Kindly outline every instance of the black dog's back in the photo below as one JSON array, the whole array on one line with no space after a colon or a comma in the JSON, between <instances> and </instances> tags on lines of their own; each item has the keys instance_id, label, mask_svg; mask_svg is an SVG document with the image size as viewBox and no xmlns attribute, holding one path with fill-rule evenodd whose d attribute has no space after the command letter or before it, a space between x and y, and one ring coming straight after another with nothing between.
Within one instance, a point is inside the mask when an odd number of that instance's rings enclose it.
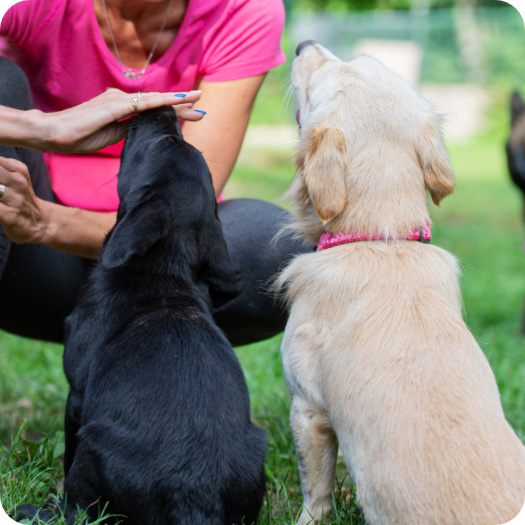
<instances>
[{"instance_id":1,"label":"black dog's back","mask_svg":"<svg viewBox=\"0 0 525 525\"><path fill-rule=\"evenodd\" d=\"M248 391L241 367L227 339L214 323L208 308L209 298L216 305L235 297L240 291L236 274L231 266L217 213L211 177L202 155L183 140L172 108L149 111L137 117L129 132L122 156L118 185L120 201L116 227L108 235L98 262L75 310L67 320L64 365L70 388L66 413L65 486L68 522L72 523L79 505L93 518L105 503L109 512L129 517L127 522L143 525L249 524L255 522L263 500L265 483L264 458L266 448L264 432L251 423Z\"/></svg>"},{"instance_id":2,"label":"black dog's back","mask_svg":"<svg viewBox=\"0 0 525 525\"><path fill-rule=\"evenodd\" d=\"M95 474L100 479L95 485L104 486L104 499L110 501L109 512L128 515L132 523L240 523L243 516L247 524L256 521L265 484L263 468L265 441L263 432L250 423L248 395L241 368L227 340L189 298L181 311L181 304L167 305L132 318L104 347L105 356L93 359L91 372L97 379L93 392L89 384L84 398L93 400L85 409L84 417L89 423L81 428L76 456L66 482L67 497L77 494L84 499ZM108 405L120 411L117 425L108 418ZM90 464L97 464L96 473L86 467ZM97 500L94 490L89 499ZM134 385L132 392L126 385Z\"/></svg>"}]
</instances>

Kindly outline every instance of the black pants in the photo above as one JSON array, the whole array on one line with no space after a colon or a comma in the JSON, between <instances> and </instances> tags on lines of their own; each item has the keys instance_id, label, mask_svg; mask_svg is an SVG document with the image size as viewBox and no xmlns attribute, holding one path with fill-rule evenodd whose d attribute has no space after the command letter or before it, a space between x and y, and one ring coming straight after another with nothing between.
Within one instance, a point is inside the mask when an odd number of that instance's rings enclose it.
<instances>
[{"instance_id":1,"label":"black pants","mask_svg":"<svg viewBox=\"0 0 525 525\"><path fill-rule=\"evenodd\" d=\"M288 216L287 212L273 204L251 199L236 199L221 202L218 209L231 259L240 276L243 290L241 295L214 313L215 319L234 345L246 344L267 338L282 331L286 321L286 314L281 304L267 292L267 282L295 255L312 249L289 234L272 243L273 238ZM0 328L26 337L59 342L63 341L63 322L74 306L77 295L95 262L72 255L66 254L38 244L14 244L9 241L0 226ZM21 70L7 59L0 57L0 105L21 109L31 109L33 104L27 79ZM22 148L0 146L0 156L19 159L28 166L36 196L54 202L49 174L41 152Z\"/></svg>"}]
</instances>

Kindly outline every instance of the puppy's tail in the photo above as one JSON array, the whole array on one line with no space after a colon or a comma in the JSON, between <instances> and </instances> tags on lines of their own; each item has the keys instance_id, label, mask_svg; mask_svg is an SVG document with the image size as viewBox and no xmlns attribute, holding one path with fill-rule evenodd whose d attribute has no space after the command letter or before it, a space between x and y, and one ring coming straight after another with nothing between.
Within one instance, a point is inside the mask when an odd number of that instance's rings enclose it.
<instances>
[{"instance_id":1,"label":"puppy's tail","mask_svg":"<svg viewBox=\"0 0 525 525\"><path fill-rule=\"evenodd\" d=\"M24 520L28 523L40 523L51 524L55 523L60 519L63 524L64 517L65 501L63 500L58 501L51 497L46 503L42 509L36 506L29 504L23 504L17 507L14 512L10 517L17 522L20 522ZM74 521L74 515L71 520L66 519L66 523L72 525Z\"/></svg>"}]
</instances>

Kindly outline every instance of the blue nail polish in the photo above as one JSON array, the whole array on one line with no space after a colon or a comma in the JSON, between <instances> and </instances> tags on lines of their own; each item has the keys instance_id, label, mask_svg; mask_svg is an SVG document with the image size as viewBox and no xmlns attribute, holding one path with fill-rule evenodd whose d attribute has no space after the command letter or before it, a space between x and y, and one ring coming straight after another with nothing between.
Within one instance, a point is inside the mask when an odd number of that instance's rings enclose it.
<instances>
[{"instance_id":1,"label":"blue nail polish","mask_svg":"<svg viewBox=\"0 0 525 525\"><path fill-rule=\"evenodd\" d=\"M186 97L186 94L181 93L177 93L176 95L175 93L175 97L178 97L183 98L181 97Z\"/></svg>"},{"instance_id":2,"label":"blue nail polish","mask_svg":"<svg viewBox=\"0 0 525 525\"><path fill-rule=\"evenodd\" d=\"M206 111L198 110L194 110L195 112L200 113L204 115L206 114Z\"/></svg>"}]
</instances>

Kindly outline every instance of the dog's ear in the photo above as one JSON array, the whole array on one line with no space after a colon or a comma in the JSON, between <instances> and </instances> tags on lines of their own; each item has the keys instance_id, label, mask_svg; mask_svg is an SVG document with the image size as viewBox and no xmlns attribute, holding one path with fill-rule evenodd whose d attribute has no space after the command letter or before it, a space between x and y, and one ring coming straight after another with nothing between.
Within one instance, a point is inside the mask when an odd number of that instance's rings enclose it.
<instances>
[{"instance_id":1,"label":"dog's ear","mask_svg":"<svg viewBox=\"0 0 525 525\"><path fill-rule=\"evenodd\" d=\"M511 95L511 126L513 127L521 116L525 113L525 103L522 98L520 94L516 91Z\"/></svg>"},{"instance_id":2,"label":"dog's ear","mask_svg":"<svg viewBox=\"0 0 525 525\"><path fill-rule=\"evenodd\" d=\"M303 142L303 149L298 153L297 164L316 213L323 222L327 222L342 212L347 202L345 182L345 138L341 131L331 128L313 128Z\"/></svg>"},{"instance_id":3,"label":"dog's ear","mask_svg":"<svg viewBox=\"0 0 525 525\"><path fill-rule=\"evenodd\" d=\"M117 267L126 263L134 256L144 255L155 243L167 233L167 228L170 223L169 216L171 209L168 203L163 199L158 198L144 201L125 213L113 229L102 252L100 261L103 267L108 269Z\"/></svg>"},{"instance_id":4,"label":"dog's ear","mask_svg":"<svg viewBox=\"0 0 525 525\"><path fill-rule=\"evenodd\" d=\"M208 286L210 296L213 306L217 308L236 297L241 293L241 286L236 272L231 263L223 233L221 223L216 217L211 226L203 234L201 245L204 255L204 259L200 277Z\"/></svg>"},{"instance_id":5,"label":"dog's ear","mask_svg":"<svg viewBox=\"0 0 525 525\"><path fill-rule=\"evenodd\" d=\"M433 117L425 121L420 130L418 141L417 151L423 172L425 185L434 203L438 206L442 199L453 191L455 185L454 176L442 138L436 117Z\"/></svg>"}]
</instances>

